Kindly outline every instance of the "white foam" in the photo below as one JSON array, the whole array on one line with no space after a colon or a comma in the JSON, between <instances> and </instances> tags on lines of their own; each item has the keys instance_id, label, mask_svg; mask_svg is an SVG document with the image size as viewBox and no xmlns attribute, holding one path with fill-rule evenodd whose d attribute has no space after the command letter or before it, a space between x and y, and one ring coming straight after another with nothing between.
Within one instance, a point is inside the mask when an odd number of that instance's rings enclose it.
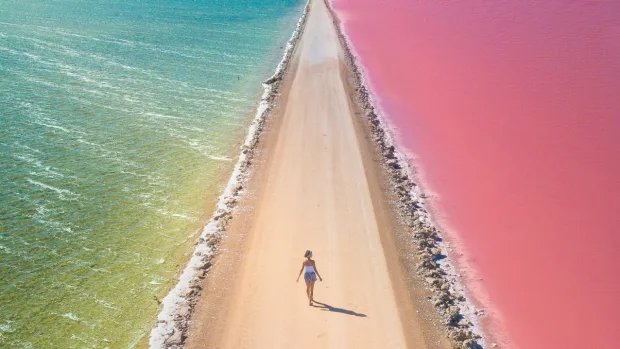
<instances>
[{"instance_id":1,"label":"white foam","mask_svg":"<svg viewBox=\"0 0 620 349\"><path fill-rule=\"evenodd\" d=\"M5 324L0 324L0 330L1 332L10 333L15 331L15 329L10 326L10 325L12 321L8 320L7 320Z\"/></svg>"},{"instance_id":2,"label":"white foam","mask_svg":"<svg viewBox=\"0 0 620 349\"><path fill-rule=\"evenodd\" d=\"M218 161L229 162L234 160L228 157L222 156L218 156L208 155L208 159L209 158L213 160Z\"/></svg>"},{"instance_id":3,"label":"white foam","mask_svg":"<svg viewBox=\"0 0 620 349\"><path fill-rule=\"evenodd\" d=\"M162 309L157 318L157 324L151 331L149 345L151 349L167 348L165 342L175 331L181 331L181 329L175 328L174 317L181 307L189 305L189 299L186 295L192 281L197 279L199 270L203 268L213 254L211 247L207 243L208 236L217 234L221 224L218 218L225 213L230 214L234 207L229 199L236 198L241 194L238 189L247 181L248 149L252 149L256 146L262 125L272 106L270 102L272 94L276 92L273 84L263 84L264 91L253 121L250 126L233 172L223 192L220 196L213 216L203 229L193 254L179 278L178 284L162 299ZM273 76L267 81L272 81L276 77L281 77L284 73L292 56L293 51L302 31L311 1L307 1L301 16L293 33L287 44L282 59L278 65Z\"/></svg>"},{"instance_id":4,"label":"white foam","mask_svg":"<svg viewBox=\"0 0 620 349\"><path fill-rule=\"evenodd\" d=\"M176 119L183 120L183 118L181 117L169 115L162 114L150 112L145 112L144 115L145 115L157 118L168 119Z\"/></svg>"},{"instance_id":5,"label":"white foam","mask_svg":"<svg viewBox=\"0 0 620 349\"><path fill-rule=\"evenodd\" d=\"M74 321L80 321L80 319L74 314L70 312L71 313L67 313L63 315L62 316L66 318L70 319Z\"/></svg>"},{"instance_id":6,"label":"white foam","mask_svg":"<svg viewBox=\"0 0 620 349\"><path fill-rule=\"evenodd\" d=\"M66 197L63 195L69 195L67 196L76 197L80 195L69 190L65 189L57 188L53 186L49 185L33 180L30 178L26 178L26 180L32 184L39 186L39 187L53 191L57 193L62 200Z\"/></svg>"}]
</instances>

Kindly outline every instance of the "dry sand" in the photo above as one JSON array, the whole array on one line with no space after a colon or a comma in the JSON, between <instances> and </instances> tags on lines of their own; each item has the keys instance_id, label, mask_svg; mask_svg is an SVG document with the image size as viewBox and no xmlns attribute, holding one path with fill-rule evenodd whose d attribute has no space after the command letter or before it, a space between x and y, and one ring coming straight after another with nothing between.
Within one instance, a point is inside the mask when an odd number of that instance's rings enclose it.
<instances>
[{"instance_id":1,"label":"dry sand","mask_svg":"<svg viewBox=\"0 0 620 349\"><path fill-rule=\"evenodd\" d=\"M327 8L321 0L314 0L279 102L266 133L256 172L249 184L250 196L241 203L240 209L245 211L233 218L228 235L206 282L205 291L196 307L185 348L445 348L448 344L432 326L417 315L415 310L424 308L420 299L412 301L405 280L390 230L396 225L387 205L388 194L383 194L379 178L380 165L373 162L370 140L364 139L348 89L344 54ZM318 269L325 281L316 283L315 294L316 306L308 306L303 279L295 283L306 249L313 250Z\"/></svg>"}]
</instances>

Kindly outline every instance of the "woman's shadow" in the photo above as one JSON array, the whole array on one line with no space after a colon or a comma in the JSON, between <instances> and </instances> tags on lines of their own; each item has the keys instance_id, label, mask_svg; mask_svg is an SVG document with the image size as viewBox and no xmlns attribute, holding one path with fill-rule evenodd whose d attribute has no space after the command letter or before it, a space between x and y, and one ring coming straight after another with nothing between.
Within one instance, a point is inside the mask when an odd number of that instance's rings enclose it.
<instances>
[{"instance_id":1,"label":"woman's shadow","mask_svg":"<svg viewBox=\"0 0 620 349\"><path fill-rule=\"evenodd\" d=\"M316 301L313 301L313 306L319 308L324 311L336 312L359 317L367 317L367 315L365 314L355 312L350 310L334 307L327 304Z\"/></svg>"}]
</instances>

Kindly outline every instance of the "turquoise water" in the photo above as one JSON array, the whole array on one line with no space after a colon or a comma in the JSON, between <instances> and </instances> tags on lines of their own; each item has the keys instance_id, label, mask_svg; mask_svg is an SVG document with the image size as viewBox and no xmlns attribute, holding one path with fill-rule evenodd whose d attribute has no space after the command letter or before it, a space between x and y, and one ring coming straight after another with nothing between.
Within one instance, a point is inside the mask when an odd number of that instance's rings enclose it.
<instances>
[{"instance_id":1,"label":"turquoise water","mask_svg":"<svg viewBox=\"0 0 620 349\"><path fill-rule=\"evenodd\" d=\"M164 297L190 253L196 232L208 217L218 191L233 165L235 154L261 93L260 81L272 74L304 4L299 1L234 0L226 1L169 1L4 0L0 8L0 279L0 347L33 348L129 348L145 340L158 312L157 298Z\"/></svg>"}]
</instances>

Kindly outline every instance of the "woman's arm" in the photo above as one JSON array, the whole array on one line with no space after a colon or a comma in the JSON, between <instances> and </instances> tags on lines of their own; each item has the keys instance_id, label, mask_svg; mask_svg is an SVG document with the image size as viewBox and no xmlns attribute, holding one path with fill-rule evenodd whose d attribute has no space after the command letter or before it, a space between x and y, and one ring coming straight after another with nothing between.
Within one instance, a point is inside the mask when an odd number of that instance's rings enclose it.
<instances>
[{"instance_id":1,"label":"woman's arm","mask_svg":"<svg viewBox=\"0 0 620 349\"><path fill-rule=\"evenodd\" d=\"M304 267L303 262L298 276L296 281L298 282L301 275L304 269Z\"/></svg>"},{"instance_id":2,"label":"woman's arm","mask_svg":"<svg viewBox=\"0 0 620 349\"><path fill-rule=\"evenodd\" d=\"M322 281L322 277L320 275L318 270L316 266L316 263L317 262L313 261L313 267L316 273L319 278L320 281Z\"/></svg>"}]
</instances>

